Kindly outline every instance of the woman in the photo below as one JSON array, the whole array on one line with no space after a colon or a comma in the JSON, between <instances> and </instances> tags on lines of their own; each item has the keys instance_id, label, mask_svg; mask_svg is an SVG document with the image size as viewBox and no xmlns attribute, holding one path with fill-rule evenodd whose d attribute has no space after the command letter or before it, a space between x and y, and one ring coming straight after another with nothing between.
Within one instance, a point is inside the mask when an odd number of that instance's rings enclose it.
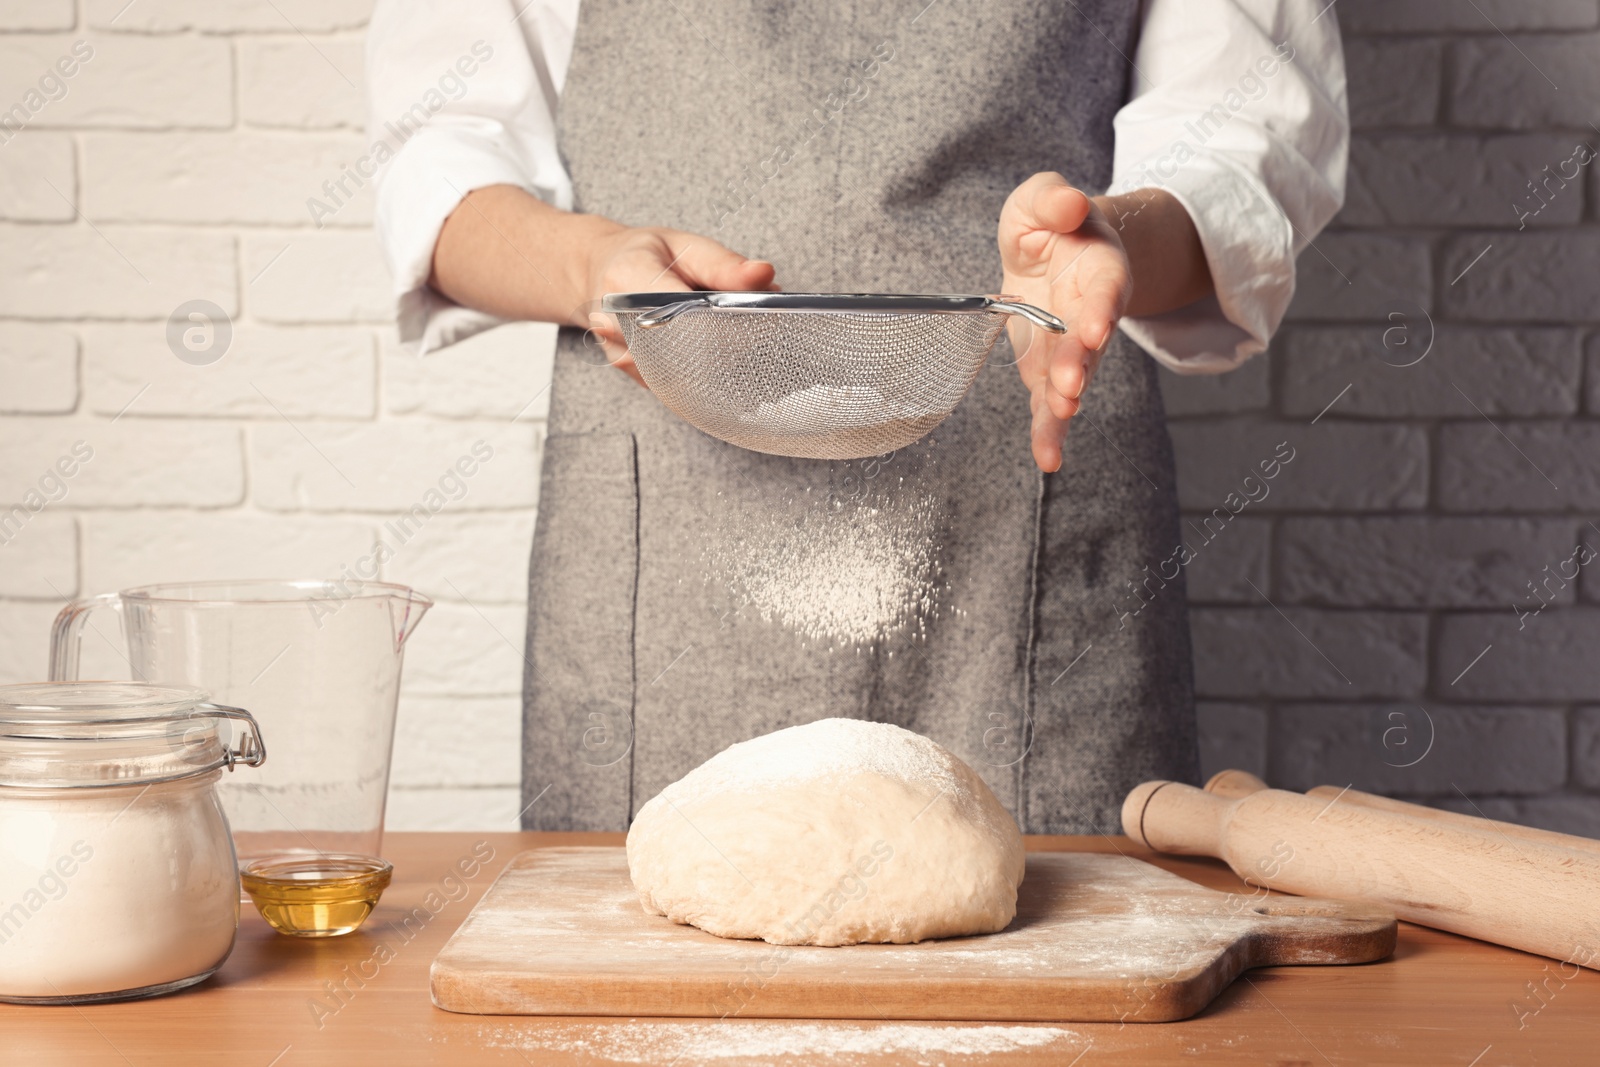
<instances>
[{"instance_id":1,"label":"woman","mask_svg":"<svg viewBox=\"0 0 1600 1067\"><path fill-rule=\"evenodd\" d=\"M620 829L655 792L731 742L831 714L893 721L937 739L976 766L1027 832L1113 831L1125 790L1145 778L1197 776L1189 644L1182 575L1153 575L1179 542L1171 456L1152 357L1184 373L1225 371L1264 348L1292 293L1294 256L1340 206L1347 131L1338 29L1320 0L1077 0L755 3L481 0L443 10L412 0L379 0L368 45L375 131L404 141L380 173L378 223L399 287L402 340L425 352L510 318L561 322L531 573L524 734L527 828ZM614 325L592 315L606 292L776 287L794 291L1006 293L1048 309L1071 325L1061 339L1012 334L952 417L918 445L869 461L830 463L753 454L703 436L666 411L635 380Z\"/></svg>"}]
</instances>

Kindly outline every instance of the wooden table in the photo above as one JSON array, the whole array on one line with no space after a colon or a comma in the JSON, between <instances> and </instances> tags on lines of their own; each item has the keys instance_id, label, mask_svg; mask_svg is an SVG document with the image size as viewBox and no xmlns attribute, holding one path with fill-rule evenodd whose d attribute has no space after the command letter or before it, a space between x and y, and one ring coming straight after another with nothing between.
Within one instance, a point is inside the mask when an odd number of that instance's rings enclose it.
<instances>
[{"instance_id":1,"label":"wooden table","mask_svg":"<svg viewBox=\"0 0 1600 1067\"><path fill-rule=\"evenodd\" d=\"M1183 1063L1314 1065L1427 1064L1469 1066L1595 1063L1600 1040L1600 974L1404 923L1391 960L1363 966L1281 968L1249 972L1196 1019L1168 1024L980 1025L960 1034L961 1024L667 1020L469 1016L435 1010L428 996L428 965L508 859L523 849L560 844L621 844L621 834L390 834L385 847L396 868L395 881L367 926L351 936L316 943L280 937L247 908L234 953L216 977L189 991L160 999L84 1007L32 1008L0 1004L0 1061L7 1065L228 1065L232 1067L297 1067L308 1064L511 1064L644 1063L661 1065L940 1063L1160 1064ZM1122 851L1221 890L1241 885L1219 862L1156 856L1119 837L1042 837L1029 840L1032 850ZM451 866L475 852L493 855L468 882L450 879Z\"/></svg>"}]
</instances>

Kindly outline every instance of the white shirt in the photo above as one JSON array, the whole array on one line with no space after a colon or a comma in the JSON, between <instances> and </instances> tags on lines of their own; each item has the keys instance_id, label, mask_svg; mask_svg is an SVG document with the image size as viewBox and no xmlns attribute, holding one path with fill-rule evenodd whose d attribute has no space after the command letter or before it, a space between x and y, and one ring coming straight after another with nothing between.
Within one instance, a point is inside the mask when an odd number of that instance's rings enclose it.
<instances>
[{"instance_id":1,"label":"white shirt","mask_svg":"<svg viewBox=\"0 0 1600 1067\"><path fill-rule=\"evenodd\" d=\"M1345 75L1338 29L1328 0L1144 0L1129 102L1114 117L1113 194L1159 185L1177 198L1192 216L1209 264L1217 295L1163 315L1123 319L1120 328L1163 363L1182 373L1222 373L1266 348L1293 295L1296 257L1342 205L1348 140ZM502 321L454 304L427 286L432 255L443 222L468 191L492 184L516 185L565 210L572 206L572 187L556 148L555 113L570 59L580 0L483 0L447 5L425 0L377 0L366 40L373 164L378 164L376 228L396 284L401 341L414 352L431 352Z\"/></svg>"}]
</instances>

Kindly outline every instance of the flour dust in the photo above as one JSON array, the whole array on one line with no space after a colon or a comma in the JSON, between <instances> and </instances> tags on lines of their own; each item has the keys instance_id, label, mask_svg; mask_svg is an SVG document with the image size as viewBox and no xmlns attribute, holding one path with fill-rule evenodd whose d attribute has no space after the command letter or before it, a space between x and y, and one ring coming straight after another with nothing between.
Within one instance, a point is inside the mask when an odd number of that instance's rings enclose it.
<instances>
[{"instance_id":1,"label":"flour dust","mask_svg":"<svg viewBox=\"0 0 1600 1067\"><path fill-rule=\"evenodd\" d=\"M757 495L721 494L716 526L703 551L710 580L725 587L741 611L750 610L766 622L784 625L808 641L835 647L864 647L903 635L920 637L947 590L941 567L942 532L946 521L945 504L918 488L908 460L899 459L900 474L893 455L831 466L827 486L797 486L783 492L765 491Z\"/></svg>"},{"instance_id":2,"label":"flour dust","mask_svg":"<svg viewBox=\"0 0 1600 1067\"><path fill-rule=\"evenodd\" d=\"M527 1052L562 1053L616 1063L666 1064L747 1063L826 1063L840 1066L875 1063L890 1055L927 1067L955 1062L984 1062L1005 1054L1053 1052L1066 1064L1091 1044L1084 1034L1055 1026L888 1023L872 1025L812 1022L638 1022L619 1020L614 1023L522 1026L509 1022L480 1024L478 1038L483 1045Z\"/></svg>"}]
</instances>

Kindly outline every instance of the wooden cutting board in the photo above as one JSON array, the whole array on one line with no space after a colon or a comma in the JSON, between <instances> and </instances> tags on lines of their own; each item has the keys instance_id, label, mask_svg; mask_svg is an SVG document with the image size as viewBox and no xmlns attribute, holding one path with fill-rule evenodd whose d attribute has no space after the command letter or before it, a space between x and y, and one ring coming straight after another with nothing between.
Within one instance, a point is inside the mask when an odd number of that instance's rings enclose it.
<instances>
[{"instance_id":1,"label":"wooden cutting board","mask_svg":"<svg viewBox=\"0 0 1600 1067\"><path fill-rule=\"evenodd\" d=\"M1030 853L1016 920L999 934L899 945L800 947L725 939L645 913L637 901L622 848L550 848L517 855L432 963L431 987L434 1004L449 1011L482 1014L1072 1021L1166 1021L1186 1018L1201 1010L1245 969L1258 966L1368 962L1388 956L1396 942L1394 915L1361 903L1216 892L1138 860L1101 854Z\"/></svg>"}]
</instances>

